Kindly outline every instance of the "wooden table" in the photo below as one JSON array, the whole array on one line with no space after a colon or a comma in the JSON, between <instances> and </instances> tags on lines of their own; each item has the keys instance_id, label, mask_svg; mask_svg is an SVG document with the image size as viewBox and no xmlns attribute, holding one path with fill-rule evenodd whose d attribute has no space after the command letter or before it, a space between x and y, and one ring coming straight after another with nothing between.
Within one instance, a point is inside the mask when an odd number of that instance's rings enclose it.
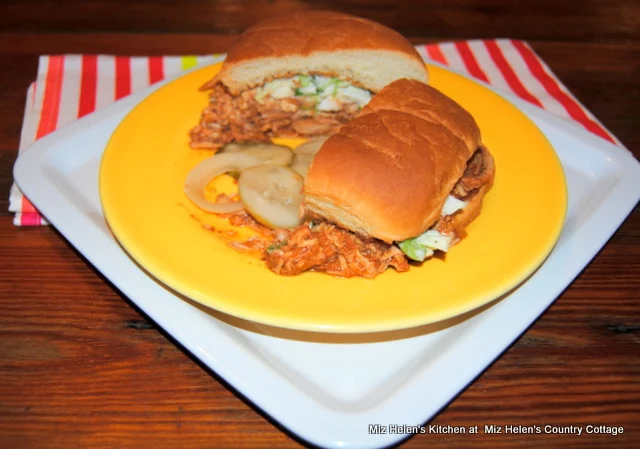
<instances>
[{"instance_id":1,"label":"wooden table","mask_svg":"<svg viewBox=\"0 0 640 449\"><path fill-rule=\"evenodd\" d=\"M84 1L3 1L0 8L0 270L0 448L160 447L173 448L217 447L292 448L302 445L238 397L221 381L197 363L120 294L51 227L15 228L6 205L16 156L26 88L35 75L39 53L198 54L225 51L242 29L262 18L299 9L322 8L341 10L377 20L397 29L417 43L464 38L503 36L528 40L561 79L621 141L640 157L640 3L634 0L544 0L520 2L505 0L458 0L450 2L385 0L299 1L151 1L88 0ZM553 306L497 361L430 423L445 425L605 425L625 427L619 436L535 435L418 435L406 442L404 447L640 447L640 256L640 213L636 209L595 259Z\"/></svg>"}]
</instances>

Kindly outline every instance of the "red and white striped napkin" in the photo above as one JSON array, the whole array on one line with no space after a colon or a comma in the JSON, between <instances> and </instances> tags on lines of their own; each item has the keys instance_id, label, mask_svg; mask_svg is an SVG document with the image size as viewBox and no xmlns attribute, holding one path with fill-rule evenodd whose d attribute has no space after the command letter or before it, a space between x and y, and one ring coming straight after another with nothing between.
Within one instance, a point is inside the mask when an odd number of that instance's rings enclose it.
<instances>
[{"instance_id":1,"label":"red and white striped napkin","mask_svg":"<svg viewBox=\"0 0 640 449\"><path fill-rule=\"evenodd\" d=\"M26 151L31 143L65 125L128 95L143 89L154 83L193 67L210 64L224 59L224 55L199 56L125 57L102 55L56 55L40 57L37 77L28 90L19 152ZM574 97L526 42L506 39L461 41L417 46L419 52L426 61L435 61L472 76L497 88L512 93L529 102L563 118L575 121L594 134L614 143L619 143L587 109ZM11 189L9 210L15 213L14 224L18 226L35 226L47 223L15 185Z\"/></svg>"}]
</instances>

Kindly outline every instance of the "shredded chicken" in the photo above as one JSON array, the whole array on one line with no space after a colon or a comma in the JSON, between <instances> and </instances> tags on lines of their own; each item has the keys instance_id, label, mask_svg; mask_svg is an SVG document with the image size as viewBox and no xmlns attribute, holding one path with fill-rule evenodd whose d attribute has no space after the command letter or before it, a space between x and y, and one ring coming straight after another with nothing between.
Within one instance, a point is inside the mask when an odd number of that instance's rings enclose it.
<instances>
[{"instance_id":1,"label":"shredded chicken","mask_svg":"<svg viewBox=\"0 0 640 449\"><path fill-rule=\"evenodd\" d=\"M362 237L327 222L318 222L318 219L310 220L293 229L270 229L260 224L244 211L225 215L231 225L247 227L258 232L258 236L243 242L228 242L229 246L238 251L255 253L261 250L261 256L266 262L268 268L278 274L290 276L299 274L305 271L316 271L342 277L358 277L373 278L391 266L400 272L409 270L409 265L405 256L397 246L388 244L376 239Z\"/></svg>"},{"instance_id":2,"label":"shredded chicken","mask_svg":"<svg viewBox=\"0 0 640 449\"><path fill-rule=\"evenodd\" d=\"M310 137L335 133L339 127L355 117L360 108L355 104L345 103L342 110L333 112L316 111L308 98L304 96L278 99L266 97L260 102L256 100L257 89L247 90L234 97L221 83L211 86L210 102L203 112L199 124L190 131L191 148L219 148L231 142L269 142L272 137Z\"/></svg>"},{"instance_id":3,"label":"shredded chicken","mask_svg":"<svg viewBox=\"0 0 640 449\"><path fill-rule=\"evenodd\" d=\"M489 152L485 148L481 147L474 153L468 162L464 173L461 179L457 182L452 191L453 195L460 199L464 200L471 196L476 190L492 180L494 174L493 159Z\"/></svg>"},{"instance_id":4,"label":"shredded chicken","mask_svg":"<svg viewBox=\"0 0 640 449\"><path fill-rule=\"evenodd\" d=\"M494 174L494 164L493 157L484 147L480 147L472 156L468 163L462 178L455 184L452 194L462 200L469 201L478 191L484 185L492 183ZM452 245L456 244L466 235L465 230L457 225L455 218L456 214L441 217L433 227L441 233L449 236L453 238ZM480 208L476 208L473 212L473 216L469 217L467 221L474 219L480 213Z\"/></svg>"},{"instance_id":5,"label":"shredded chicken","mask_svg":"<svg viewBox=\"0 0 640 449\"><path fill-rule=\"evenodd\" d=\"M260 238L255 237L245 241L231 241L227 244L234 249L240 252L249 252L261 254L265 252L268 246L265 240Z\"/></svg>"},{"instance_id":6,"label":"shredded chicken","mask_svg":"<svg viewBox=\"0 0 640 449\"><path fill-rule=\"evenodd\" d=\"M348 277L359 276L372 279L384 271L390 266L401 272L409 270L409 265L405 256L397 246L388 244L372 238L365 238L325 222L313 226L308 222L294 229L286 231L284 235L280 235L281 240L268 250L265 257L268 267L277 274L286 275L296 275L308 270L321 272L342 277Z\"/></svg>"}]
</instances>

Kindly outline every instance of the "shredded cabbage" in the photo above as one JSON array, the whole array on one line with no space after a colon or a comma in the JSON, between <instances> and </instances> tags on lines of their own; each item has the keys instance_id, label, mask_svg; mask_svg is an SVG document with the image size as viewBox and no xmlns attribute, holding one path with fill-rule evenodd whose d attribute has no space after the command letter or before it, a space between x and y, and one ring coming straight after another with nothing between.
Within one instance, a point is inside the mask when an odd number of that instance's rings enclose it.
<instances>
[{"instance_id":1,"label":"shredded cabbage","mask_svg":"<svg viewBox=\"0 0 640 449\"><path fill-rule=\"evenodd\" d=\"M318 75L297 75L293 77L273 80L258 88L255 97L258 102L263 103L266 96L278 99L300 96L308 97L314 100L316 111L336 111L342 109L342 103L354 103L361 107L365 105L370 101L372 94L368 90L357 87L337 78Z\"/></svg>"},{"instance_id":2,"label":"shredded cabbage","mask_svg":"<svg viewBox=\"0 0 640 449\"><path fill-rule=\"evenodd\" d=\"M446 200L441 213L442 216L451 215L465 207L467 203L464 201L459 199L452 195L449 195Z\"/></svg>"},{"instance_id":3,"label":"shredded cabbage","mask_svg":"<svg viewBox=\"0 0 640 449\"><path fill-rule=\"evenodd\" d=\"M433 256L435 250L447 252L451 243L451 237L445 235L434 229L429 229L419 236L399 242L398 245L403 252L410 258L417 261L423 261L427 258Z\"/></svg>"},{"instance_id":4,"label":"shredded cabbage","mask_svg":"<svg viewBox=\"0 0 640 449\"><path fill-rule=\"evenodd\" d=\"M451 244L451 237L445 235L434 229L429 229L419 236L409 239L397 243L401 250L410 258L414 260L421 261L433 256L435 250L447 252ZM441 212L441 216L452 215L466 206L467 202L461 200L449 194Z\"/></svg>"}]
</instances>

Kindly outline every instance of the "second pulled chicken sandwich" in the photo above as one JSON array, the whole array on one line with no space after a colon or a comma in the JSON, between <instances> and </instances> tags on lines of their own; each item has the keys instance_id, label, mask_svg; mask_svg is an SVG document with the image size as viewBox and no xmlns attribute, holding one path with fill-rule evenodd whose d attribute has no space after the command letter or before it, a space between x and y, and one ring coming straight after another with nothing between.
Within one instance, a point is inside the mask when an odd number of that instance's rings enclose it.
<instances>
[{"instance_id":1,"label":"second pulled chicken sandwich","mask_svg":"<svg viewBox=\"0 0 640 449\"><path fill-rule=\"evenodd\" d=\"M480 214L484 196L492 185L494 174L494 161L487 149L482 145L480 132L473 117L457 103L437 90L419 81L402 79L392 83L372 98L360 114L327 140L315 156L304 183L305 209L310 221L280 234L281 243L266 255L267 264L276 274L293 275L308 270L319 271L341 276L360 276L372 278L392 265L399 272L409 269L407 258L422 261L439 251L445 252L465 235L465 227Z\"/></svg>"},{"instance_id":2,"label":"second pulled chicken sandwich","mask_svg":"<svg viewBox=\"0 0 640 449\"><path fill-rule=\"evenodd\" d=\"M428 82L427 70L420 56L411 44L400 34L376 22L340 13L317 11L311 11L265 20L246 30L230 50L219 73L201 88L210 92L210 100L201 117L200 122L190 133L190 145L195 148L219 148L230 142L267 142L273 137L309 137L330 134L355 117L372 96L394 80L405 78Z\"/></svg>"}]
</instances>

